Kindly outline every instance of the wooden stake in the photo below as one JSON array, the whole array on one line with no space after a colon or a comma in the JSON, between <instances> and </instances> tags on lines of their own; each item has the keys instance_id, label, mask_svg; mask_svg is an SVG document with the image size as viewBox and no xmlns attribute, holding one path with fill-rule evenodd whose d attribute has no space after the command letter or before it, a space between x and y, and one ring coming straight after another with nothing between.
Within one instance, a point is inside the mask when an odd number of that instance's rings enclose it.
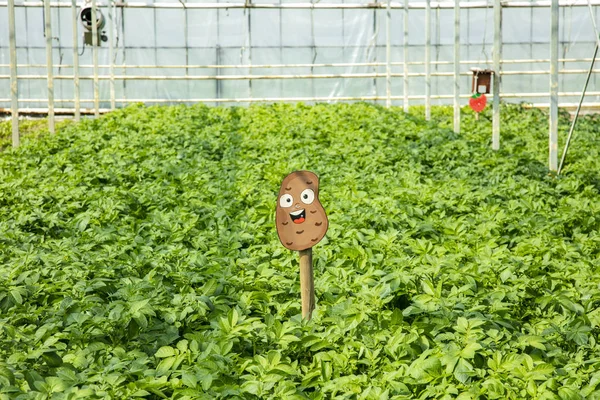
<instances>
[{"instance_id":1,"label":"wooden stake","mask_svg":"<svg viewBox=\"0 0 600 400\"><path fill-rule=\"evenodd\" d=\"M302 307L302 315L303 319L310 320L312 315L312 312L315 306L314 285L312 261L312 248L299 251L300 273L300 284Z\"/></svg>"}]
</instances>

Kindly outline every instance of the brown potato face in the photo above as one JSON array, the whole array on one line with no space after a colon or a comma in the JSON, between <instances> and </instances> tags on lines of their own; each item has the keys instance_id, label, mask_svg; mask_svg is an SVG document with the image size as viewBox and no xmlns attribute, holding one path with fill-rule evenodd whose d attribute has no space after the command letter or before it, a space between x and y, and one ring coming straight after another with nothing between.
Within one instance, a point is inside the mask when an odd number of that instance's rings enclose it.
<instances>
[{"instance_id":1,"label":"brown potato face","mask_svg":"<svg viewBox=\"0 0 600 400\"><path fill-rule=\"evenodd\" d=\"M276 217L277 232L282 245L291 250L298 251L310 248L322 240L328 230L328 221L325 211L318 198L319 181L317 175L308 171L295 171L287 176L283 181L280 188L277 202Z\"/></svg>"}]
</instances>

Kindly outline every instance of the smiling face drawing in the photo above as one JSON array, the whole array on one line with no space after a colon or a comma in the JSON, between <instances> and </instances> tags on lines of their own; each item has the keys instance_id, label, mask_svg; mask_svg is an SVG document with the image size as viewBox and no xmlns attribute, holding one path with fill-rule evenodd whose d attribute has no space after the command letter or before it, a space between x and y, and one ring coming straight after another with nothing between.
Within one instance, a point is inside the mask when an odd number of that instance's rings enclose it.
<instances>
[{"instance_id":1,"label":"smiling face drawing","mask_svg":"<svg viewBox=\"0 0 600 400\"><path fill-rule=\"evenodd\" d=\"M286 176L282 183L279 192L276 214L276 225L279 238L282 244L290 250L298 251L310 248L319 242L325 235L328 228L328 221L325 211L318 198L318 187L319 183L317 175L308 171L296 171Z\"/></svg>"}]
</instances>

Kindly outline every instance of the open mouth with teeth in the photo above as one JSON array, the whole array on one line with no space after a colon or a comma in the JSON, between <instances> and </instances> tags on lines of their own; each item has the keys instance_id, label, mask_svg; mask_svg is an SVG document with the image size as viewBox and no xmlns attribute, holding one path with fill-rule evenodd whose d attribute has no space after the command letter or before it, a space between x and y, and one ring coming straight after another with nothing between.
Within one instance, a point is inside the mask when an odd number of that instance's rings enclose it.
<instances>
[{"instance_id":1,"label":"open mouth with teeth","mask_svg":"<svg viewBox=\"0 0 600 400\"><path fill-rule=\"evenodd\" d=\"M305 220L306 215L305 213L305 209L304 209L297 211L289 213L292 220L295 224L300 224L304 222Z\"/></svg>"}]
</instances>

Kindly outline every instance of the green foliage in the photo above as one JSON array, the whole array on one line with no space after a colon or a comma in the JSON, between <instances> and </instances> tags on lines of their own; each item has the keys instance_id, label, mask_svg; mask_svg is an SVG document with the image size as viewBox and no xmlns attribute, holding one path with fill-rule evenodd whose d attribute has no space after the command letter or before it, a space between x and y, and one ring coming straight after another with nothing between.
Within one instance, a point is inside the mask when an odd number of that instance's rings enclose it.
<instances>
[{"instance_id":1,"label":"green foliage","mask_svg":"<svg viewBox=\"0 0 600 400\"><path fill-rule=\"evenodd\" d=\"M21 140L25 139L38 138L42 135L49 134L47 119L21 119L19 122L19 129ZM0 151L12 145L12 121L8 120L4 121L0 120ZM56 123L56 128L61 129L73 122L69 120L61 120Z\"/></svg>"},{"instance_id":2,"label":"green foliage","mask_svg":"<svg viewBox=\"0 0 600 400\"><path fill-rule=\"evenodd\" d=\"M367 105L280 105L233 108L131 106L96 119L66 126L55 135L47 135L0 154L0 399L99 399L103 398L246 399L450 399L600 399L600 275L599 117L586 115L580 122L564 174L557 179L547 174L547 115L541 111L506 105L503 110L501 151L491 151L491 116L487 109L477 122L465 108L461 135L451 132L451 109L435 108L432 123L424 122L417 106L410 113ZM300 320L298 256L280 246L274 227L276 196L281 179L292 169L312 169L321 177L321 197L331 225L326 238L313 249L317 305L312 322ZM562 133L569 118L562 114Z\"/></svg>"}]
</instances>

